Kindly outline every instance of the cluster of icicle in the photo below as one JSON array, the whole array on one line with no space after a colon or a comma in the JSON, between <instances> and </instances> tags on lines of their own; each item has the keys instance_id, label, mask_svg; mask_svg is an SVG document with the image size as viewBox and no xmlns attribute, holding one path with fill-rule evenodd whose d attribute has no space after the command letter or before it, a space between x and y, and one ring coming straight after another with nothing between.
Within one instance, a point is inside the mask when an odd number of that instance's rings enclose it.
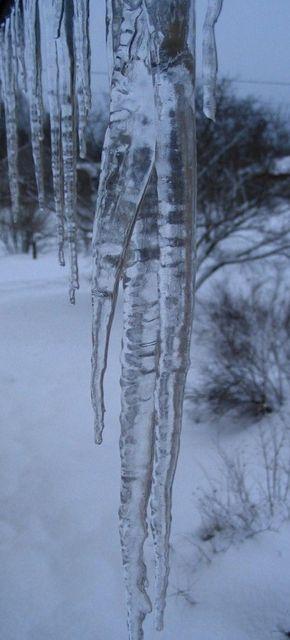
<instances>
[{"instance_id":1,"label":"cluster of icicle","mask_svg":"<svg viewBox=\"0 0 290 640\"><path fill-rule=\"evenodd\" d=\"M110 335L120 280L124 289L124 308L121 387L122 397L120 450L121 454L121 487L120 532L127 598L129 640L142 640L144 618L153 609L147 590L147 574L143 550L148 533L147 512L149 507L155 557L155 625L162 630L169 572L169 542L171 523L172 489L179 449L185 382L189 365L194 279L196 175L195 106L195 28L194 0L107 0L107 36L110 65L111 94L109 124L105 138L92 248L93 262L92 289L93 313L92 398L95 415L96 442L101 444L104 425L104 383ZM64 220L70 248L72 302L78 285L75 215L77 138L80 154L85 155L84 132L90 102L88 16L88 0L16 0L12 13L0 30L1 83L5 108L12 207L17 219L19 204L17 165L16 96L19 89L29 94L33 153L40 208L44 208L44 185L41 155L43 120L43 86L48 86L51 127L52 166L58 229L60 263L64 262ZM214 28L223 0L208 0L204 31L203 57L204 113L214 120L217 62ZM48 75L46 82L42 82L43 54Z\"/></svg>"},{"instance_id":2,"label":"cluster of icicle","mask_svg":"<svg viewBox=\"0 0 290 640\"><path fill-rule=\"evenodd\" d=\"M196 173L195 108L195 46L189 46L189 26L195 29L194 0L107 0L107 29L111 82L110 118L105 140L93 238L93 277L92 281L93 315L92 398L95 415L96 442L101 444L104 425L104 380L111 329L119 285L122 278L124 293L121 388L121 484L120 535L126 586L129 636L131 640L143 639L143 621L152 608L147 588L147 572L144 557L144 543L148 534L147 512L149 507L155 558L155 627L162 630L169 572L169 542L171 523L172 490L179 449L185 383L188 369L193 305ZM205 115L215 119L215 87L217 67L214 27L221 9L221 0L209 0L204 27L203 66Z\"/></svg>"},{"instance_id":3,"label":"cluster of icicle","mask_svg":"<svg viewBox=\"0 0 290 640\"><path fill-rule=\"evenodd\" d=\"M4 104L7 139L7 151L10 191L13 216L16 223L19 217L18 145L17 140L17 99L19 92L25 92L29 100L32 147L40 211L45 211L45 192L43 162L43 148L44 103L47 97L51 131L51 155L55 208L57 220L59 263L64 266L64 248L65 236L68 241L70 264L70 301L75 302L75 290L79 288L76 239L76 161L78 147L81 157L85 156L84 131L91 103L90 82L89 17L89 0L15 0L9 15L0 27L0 64L1 96ZM44 95L44 87L48 95Z\"/></svg>"}]
</instances>

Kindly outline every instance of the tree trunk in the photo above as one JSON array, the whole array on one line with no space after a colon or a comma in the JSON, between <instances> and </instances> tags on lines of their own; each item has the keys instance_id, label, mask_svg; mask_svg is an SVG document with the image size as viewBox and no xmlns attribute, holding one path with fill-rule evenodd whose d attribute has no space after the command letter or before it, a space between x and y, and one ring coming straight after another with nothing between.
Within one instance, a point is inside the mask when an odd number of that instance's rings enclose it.
<instances>
[{"instance_id":1,"label":"tree trunk","mask_svg":"<svg viewBox=\"0 0 290 640\"><path fill-rule=\"evenodd\" d=\"M37 244L35 240L32 240L32 257L33 259L37 259Z\"/></svg>"}]
</instances>

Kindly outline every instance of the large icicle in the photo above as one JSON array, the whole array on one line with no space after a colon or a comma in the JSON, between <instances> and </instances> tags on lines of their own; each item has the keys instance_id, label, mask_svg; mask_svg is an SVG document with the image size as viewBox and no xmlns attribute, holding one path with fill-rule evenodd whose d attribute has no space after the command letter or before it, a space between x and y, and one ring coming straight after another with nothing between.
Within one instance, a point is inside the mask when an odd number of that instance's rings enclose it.
<instances>
[{"instance_id":1,"label":"large icicle","mask_svg":"<svg viewBox=\"0 0 290 640\"><path fill-rule=\"evenodd\" d=\"M190 0L179 0L174 3L174 11L171 0L164 0L161 6L158 0L147 0L148 17L154 40L154 71L157 117L157 143L156 166L157 171L159 208L158 228L160 252L159 285L160 317L160 354L156 393L156 416L155 452L151 506L151 517L156 559L156 586L155 621L157 629L162 629L169 569L169 541L171 521L172 486L178 457L185 383L189 365L190 343L193 306L194 275L193 271L194 253L193 249L196 181L194 88L195 82L195 59L187 44L191 5Z\"/></svg>"},{"instance_id":2,"label":"large icicle","mask_svg":"<svg viewBox=\"0 0 290 640\"><path fill-rule=\"evenodd\" d=\"M150 612L152 607L146 591L147 579L143 553L144 543L148 533L147 518L147 508L151 485L154 438L154 398L158 353L159 325L159 310L157 280L157 272L159 255L157 233L157 201L156 174L154 170L146 191L134 228L129 250L129 256L124 277L124 323L122 347L122 375L121 380L122 400L120 450L121 454L121 489L120 528L121 544L127 597L129 640L139 640L143 639L142 624L146 614Z\"/></svg>"},{"instance_id":3,"label":"large icicle","mask_svg":"<svg viewBox=\"0 0 290 640\"><path fill-rule=\"evenodd\" d=\"M152 170L155 148L155 129L151 73L147 58L147 25L144 18L141 0L128 0L122 7L122 20L111 85L110 119L103 150L102 165L93 238L93 279L92 283L93 317L92 390L92 401L95 414L95 435L97 443L101 443L104 423L104 401L103 380L106 367L109 336L114 312L119 280L136 215Z\"/></svg>"},{"instance_id":4,"label":"large icicle","mask_svg":"<svg viewBox=\"0 0 290 640\"><path fill-rule=\"evenodd\" d=\"M216 44L215 37L215 26L222 8L223 0L208 0L208 4L203 29L203 110L205 115L214 121L215 120L216 104L216 84L218 65Z\"/></svg>"},{"instance_id":5,"label":"large icicle","mask_svg":"<svg viewBox=\"0 0 290 640\"><path fill-rule=\"evenodd\" d=\"M15 55L13 55L13 44L12 23L13 19L11 15L0 29L0 72L2 95L4 106L6 130L8 169L10 191L12 212L14 223L17 223L19 212L19 187L18 164L18 140L16 110L16 89L15 64Z\"/></svg>"},{"instance_id":6,"label":"large icicle","mask_svg":"<svg viewBox=\"0 0 290 640\"><path fill-rule=\"evenodd\" d=\"M44 211L45 205L44 174L42 140L43 142L43 124L44 118L42 88L42 63L41 40L39 6L39 0L24 0L25 49L26 53L27 84L30 112L31 136L33 156L40 211Z\"/></svg>"},{"instance_id":7,"label":"large icicle","mask_svg":"<svg viewBox=\"0 0 290 640\"><path fill-rule=\"evenodd\" d=\"M65 1L64 6L64 10L60 26L59 37L57 40L57 47L59 78L59 94L61 113L61 136L63 171L64 199L64 208L69 248L70 266L70 300L73 305L75 302L75 290L79 288L77 252L76 225L76 205L77 201L76 190L76 156L77 152L76 141L76 124L74 90L75 92L74 73L73 40L73 8L71 2Z\"/></svg>"}]
</instances>

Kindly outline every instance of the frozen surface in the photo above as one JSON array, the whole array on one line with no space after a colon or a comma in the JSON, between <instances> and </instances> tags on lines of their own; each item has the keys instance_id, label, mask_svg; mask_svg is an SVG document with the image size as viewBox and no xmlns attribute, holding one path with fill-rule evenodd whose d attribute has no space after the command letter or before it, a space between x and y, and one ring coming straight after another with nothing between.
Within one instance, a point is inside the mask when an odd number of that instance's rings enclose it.
<instances>
[{"instance_id":1,"label":"frozen surface","mask_svg":"<svg viewBox=\"0 0 290 640\"><path fill-rule=\"evenodd\" d=\"M127 640L127 634L118 528L119 487L120 467L118 450L119 430L119 351L121 327L121 309L117 309L110 350L106 392L108 416L111 425L101 450L94 446L88 384L90 369L90 305L89 284L85 275L88 268L85 260L79 261L82 286L76 307L72 309L66 298L66 273L56 266L55 255L42 257L38 262L23 256L0 258L1 328L0 365L1 411L1 463L0 467L1 507L1 638L9 640ZM203 478L200 465L210 472L215 464L215 453L212 440L214 428L203 424L194 425L187 416L182 436L180 459L174 493L172 568L164 634L153 631L153 616L148 616L144 627L146 640L233 640L279 640L279 628L290 629L289 591L290 529L287 524L279 533L266 533L214 557L211 564L201 566L194 576L188 561L183 566L182 559L186 552L185 538L196 530L198 523L194 507L193 491ZM238 447L243 436L251 447L251 434L230 431L225 436L226 444ZM192 606L183 598L172 594L188 581L196 604ZM153 581L151 570L149 576L151 594ZM146 553L152 558L151 542Z\"/></svg>"}]
</instances>

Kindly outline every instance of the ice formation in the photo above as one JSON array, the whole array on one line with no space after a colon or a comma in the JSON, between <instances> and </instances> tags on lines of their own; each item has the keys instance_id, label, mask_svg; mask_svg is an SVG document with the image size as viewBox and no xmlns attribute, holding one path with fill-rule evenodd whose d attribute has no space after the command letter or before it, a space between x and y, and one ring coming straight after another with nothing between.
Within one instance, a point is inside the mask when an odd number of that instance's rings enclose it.
<instances>
[{"instance_id":1,"label":"ice formation","mask_svg":"<svg viewBox=\"0 0 290 640\"><path fill-rule=\"evenodd\" d=\"M27 89L28 89L30 113L31 135L32 147L38 196L40 209L44 211L45 205L44 176L42 152L44 114L42 88L42 65L40 24L39 5L35 0L27 0L24 4L24 12L25 42Z\"/></svg>"},{"instance_id":2,"label":"ice formation","mask_svg":"<svg viewBox=\"0 0 290 640\"><path fill-rule=\"evenodd\" d=\"M15 49L15 12L13 11L11 17L0 30L0 67L1 93L4 105L7 145L8 170L11 199L11 205L14 221L16 222L18 218L19 204L19 185L17 155L18 155L17 130L16 105L16 81L17 75Z\"/></svg>"},{"instance_id":3,"label":"ice formation","mask_svg":"<svg viewBox=\"0 0 290 640\"><path fill-rule=\"evenodd\" d=\"M25 91L29 100L32 147L40 210L45 210L45 193L42 144L43 140L44 107L43 89L47 89L51 129L52 166L55 206L57 219L59 264L64 264L64 243L67 236L69 249L70 269L70 301L74 303L78 280L76 224L76 160L78 148L81 156L85 153L84 130L91 103L90 84L90 55L88 31L89 11L89 0L17 0L9 3L12 9L0 27L0 61L1 95L4 105L7 136L7 150L11 203L15 220L17 220L19 204L17 130L17 96L20 91Z\"/></svg>"},{"instance_id":4,"label":"ice formation","mask_svg":"<svg viewBox=\"0 0 290 640\"><path fill-rule=\"evenodd\" d=\"M104 144L92 249L93 264L92 285L93 316L92 389L96 442L101 444L104 425L104 381L110 335L119 285L123 281L124 295L121 389L121 485L120 534L127 598L129 640L142 640L142 623L152 607L148 593L143 548L148 532L148 506L155 553L155 626L162 630L169 571L169 546L173 481L178 457L185 383L189 362L194 282L196 169L195 116L195 37L194 0L107 0L107 38L110 66L111 92L109 122ZM26 90L29 97L32 144L40 208L46 207L42 163L43 111L43 88L47 88L51 128L52 167L60 263L64 265L64 243L68 237L70 264L70 300L74 302L78 281L76 223L76 156L85 156L85 128L91 100L90 89L89 0L17 0L0 29L1 82L6 121L9 176L13 214L17 218L19 203L17 159L16 101L18 90ZM221 9L222 0L209 0L204 26L203 58L204 110L207 116L214 119L217 64L214 27Z\"/></svg>"},{"instance_id":5,"label":"ice formation","mask_svg":"<svg viewBox=\"0 0 290 640\"><path fill-rule=\"evenodd\" d=\"M204 114L210 119L215 120L216 105L215 94L215 90L218 64L217 63L217 53L215 35L215 26L222 8L223 0L208 0L207 10L203 27L203 106Z\"/></svg>"}]
</instances>

